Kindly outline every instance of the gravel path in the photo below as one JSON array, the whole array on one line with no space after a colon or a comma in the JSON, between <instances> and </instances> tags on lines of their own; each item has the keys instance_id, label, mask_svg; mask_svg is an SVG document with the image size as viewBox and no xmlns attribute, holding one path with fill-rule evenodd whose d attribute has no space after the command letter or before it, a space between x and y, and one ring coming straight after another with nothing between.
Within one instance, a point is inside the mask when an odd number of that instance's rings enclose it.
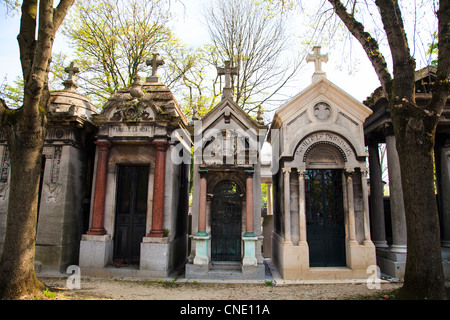
<instances>
[{"instance_id":1,"label":"gravel path","mask_svg":"<svg viewBox=\"0 0 450 320\"><path fill-rule=\"evenodd\" d=\"M249 284L227 283L189 283L166 281L141 281L89 278L81 278L81 289L67 289L67 279L55 278L44 278L40 280L50 287L55 287L59 289L56 299L61 300L91 299L136 300L263 300L339 300L358 299L364 296L375 296L379 293L389 292L402 286L398 283L382 283L380 289L369 289L365 283L345 284L299 284L281 285Z\"/></svg>"}]
</instances>

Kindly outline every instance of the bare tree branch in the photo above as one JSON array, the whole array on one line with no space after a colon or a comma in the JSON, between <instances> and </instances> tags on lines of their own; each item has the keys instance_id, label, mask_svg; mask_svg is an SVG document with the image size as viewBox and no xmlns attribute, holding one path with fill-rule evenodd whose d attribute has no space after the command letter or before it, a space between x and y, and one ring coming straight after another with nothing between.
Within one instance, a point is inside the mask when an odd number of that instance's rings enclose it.
<instances>
[{"instance_id":1,"label":"bare tree branch","mask_svg":"<svg viewBox=\"0 0 450 320\"><path fill-rule=\"evenodd\" d=\"M221 0L213 3L208 9L205 15L208 25L209 32L215 48L216 48L214 65L221 65L226 60L230 60L239 70L239 75L231 82L235 89L237 103L242 107L251 110L253 106L257 105L262 101L268 102L282 89L281 83L285 84L296 75L300 65L300 59L289 63L285 61L281 62L280 58L290 45L290 39L287 34L285 14L273 14L267 11L265 6L249 1Z\"/></svg>"},{"instance_id":2,"label":"bare tree branch","mask_svg":"<svg viewBox=\"0 0 450 320\"><path fill-rule=\"evenodd\" d=\"M450 73L450 29L449 25L450 17L450 1L446 0L440 2L440 7L437 13L439 21L438 29L438 56L437 79L433 87L433 91L432 98L427 107L428 111L439 115L441 114L450 93L450 87L449 83Z\"/></svg>"},{"instance_id":3,"label":"bare tree branch","mask_svg":"<svg viewBox=\"0 0 450 320\"><path fill-rule=\"evenodd\" d=\"M53 23L53 27L55 31L56 32L59 28L62 22L66 16L69 9L73 4L76 0L61 0L58 5L54 11Z\"/></svg>"},{"instance_id":4,"label":"bare tree branch","mask_svg":"<svg viewBox=\"0 0 450 320\"><path fill-rule=\"evenodd\" d=\"M328 0L333 6L336 13L340 18L352 34L361 44L373 66L380 82L385 87L392 79L392 77L388 70L386 61L379 48L377 40L370 34L364 30L364 26L346 11L346 7L338 0Z\"/></svg>"}]
</instances>

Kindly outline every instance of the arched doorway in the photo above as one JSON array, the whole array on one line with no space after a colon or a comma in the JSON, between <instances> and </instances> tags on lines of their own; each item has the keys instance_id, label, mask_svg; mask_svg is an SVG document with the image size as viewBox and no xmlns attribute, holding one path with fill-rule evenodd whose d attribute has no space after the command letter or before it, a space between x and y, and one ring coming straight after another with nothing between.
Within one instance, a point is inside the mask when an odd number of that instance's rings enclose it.
<instances>
[{"instance_id":1,"label":"arched doorway","mask_svg":"<svg viewBox=\"0 0 450 320\"><path fill-rule=\"evenodd\" d=\"M211 225L211 257L212 261L240 261L241 257L241 225L242 216L241 191L238 185L234 181L226 180L218 183L215 187L213 193L213 199L211 205L212 222Z\"/></svg>"},{"instance_id":2,"label":"arched doorway","mask_svg":"<svg viewBox=\"0 0 450 320\"><path fill-rule=\"evenodd\" d=\"M343 202L342 181L342 170L336 169L312 169L306 171L305 179L306 185L306 212L307 234L307 241L309 246L310 260L310 267L346 266L345 243L345 228Z\"/></svg>"},{"instance_id":3,"label":"arched doorway","mask_svg":"<svg viewBox=\"0 0 450 320\"><path fill-rule=\"evenodd\" d=\"M343 172L344 160L341 154L337 148L330 144L316 144L306 156L306 162L307 168L305 176L306 222L307 228L307 240L309 248L309 259L311 267L321 267L346 266L345 239L345 223L343 191Z\"/></svg>"}]
</instances>

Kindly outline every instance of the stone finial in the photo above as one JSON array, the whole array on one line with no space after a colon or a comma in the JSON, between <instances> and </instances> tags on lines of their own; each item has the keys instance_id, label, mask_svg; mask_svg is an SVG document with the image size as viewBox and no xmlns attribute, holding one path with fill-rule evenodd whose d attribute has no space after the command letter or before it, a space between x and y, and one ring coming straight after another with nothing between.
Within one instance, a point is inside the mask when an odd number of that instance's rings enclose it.
<instances>
[{"instance_id":1,"label":"stone finial","mask_svg":"<svg viewBox=\"0 0 450 320\"><path fill-rule=\"evenodd\" d=\"M260 104L258 107L257 118L256 118L259 124L264 124L264 120L263 115L262 107Z\"/></svg>"},{"instance_id":2,"label":"stone finial","mask_svg":"<svg viewBox=\"0 0 450 320\"><path fill-rule=\"evenodd\" d=\"M77 67L76 66L74 62L72 61L69 66L64 69L65 72L68 73L68 77L63 83L64 87L65 85L65 90L74 90L79 87L78 86L74 78L74 76L80 72L79 68Z\"/></svg>"},{"instance_id":3,"label":"stone finial","mask_svg":"<svg viewBox=\"0 0 450 320\"><path fill-rule=\"evenodd\" d=\"M159 53L154 53L152 59L148 59L146 60L146 64L147 66L151 66L152 70L152 75L146 78L146 82L158 82L157 69L161 66L165 64L164 60L158 58L160 57Z\"/></svg>"},{"instance_id":4,"label":"stone finial","mask_svg":"<svg viewBox=\"0 0 450 320\"><path fill-rule=\"evenodd\" d=\"M238 69L237 67L232 67L231 65L231 61L225 61L225 67L217 67L218 76L226 75L225 76L225 84L223 92L223 98L232 98L232 90L231 83L232 77L233 75L237 75L239 74Z\"/></svg>"},{"instance_id":5,"label":"stone finial","mask_svg":"<svg viewBox=\"0 0 450 320\"><path fill-rule=\"evenodd\" d=\"M328 54L321 54L320 52L321 48L320 46L316 46L314 47L313 48L313 54L308 54L306 58L307 63L308 62L314 62L315 66L315 71L313 75L313 82L315 82L320 79L326 77L326 73L322 70L322 62L327 62L328 60Z\"/></svg>"},{"instance_id":6,"label":"stone finial","mask_svg":"<svg viewBox=\"0 0 450 320\"><path fill-rule=\"evenodd\" d=\"M142 90L142 86L141 77L138 75L136 75L133 80L135 81L131 84L130 93L130 94L133 98L138 99L142 98L144 96L144 92Z\"/></svg>"},{"instance_id":7,"label":"stone finial","mask_svg":"<svg viewBox=\"0 0 450 320\"><path fill-rule=\"evenodd\" d=\"M193 107L193 113L192 120L196 121L199 120L199 116L197 107Z\"/></svg>"}]
</instances>

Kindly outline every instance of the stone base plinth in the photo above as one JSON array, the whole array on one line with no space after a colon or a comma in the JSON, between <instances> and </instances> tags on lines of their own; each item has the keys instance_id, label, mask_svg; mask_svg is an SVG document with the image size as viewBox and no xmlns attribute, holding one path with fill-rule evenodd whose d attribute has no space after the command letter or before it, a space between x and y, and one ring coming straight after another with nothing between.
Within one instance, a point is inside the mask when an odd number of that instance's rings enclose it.
<instances>
[{"instance_id":1,"label":"stone base plinth","mask_svg":"<svg viewBox=\"0 0 450 320\"><path fill-rule=\"evenodd\" d=\"M208 265L209 263L208 248L208 241L209 241L211 237L207 235L206 236L200 235L202 236L194 236L193 239L195 240L196 250L196 254L194 259L193 260L193 264L196 265Z\"/></svg>"},{"instance_id":2,"label":"stone base plinth","mask_svg":"<svg viewBox=\"0 0 450 320\"><path fill-rule=\"evenodd\" d=\"M406 252L402 253L392 251L388 248L384 249L377 248L376 253L377 265L379 266L382 273L395 278L402 279L404 278L406 263L406 256L407 256Z\"/></svg>"},{"instance_id":3,"label":"stone base plinth","mask_svg":"<svg viewBox=\"0 0 450 320\"><path fill-rule=\"evenodd\" d=\"M82 235L82 239L80 243L79 265L82 269L83 267L90 268L102 268L112 263L113 247L113 242L110 235Z\"/></svg>"},{"instance_id":4,"label":"stone base plinth","mask_svg":"<svg viewBox=\"0 0 450 320\"><path fill-rule=\"evenodd\" d=\"M170 257L171 243L169 242L169 238L163 237L165 238L144 237L141 244L140 263L140 270L148 270L157 271L164 274L169 275L171 271L170 262Z\"/></svg>"}]
</instances>

